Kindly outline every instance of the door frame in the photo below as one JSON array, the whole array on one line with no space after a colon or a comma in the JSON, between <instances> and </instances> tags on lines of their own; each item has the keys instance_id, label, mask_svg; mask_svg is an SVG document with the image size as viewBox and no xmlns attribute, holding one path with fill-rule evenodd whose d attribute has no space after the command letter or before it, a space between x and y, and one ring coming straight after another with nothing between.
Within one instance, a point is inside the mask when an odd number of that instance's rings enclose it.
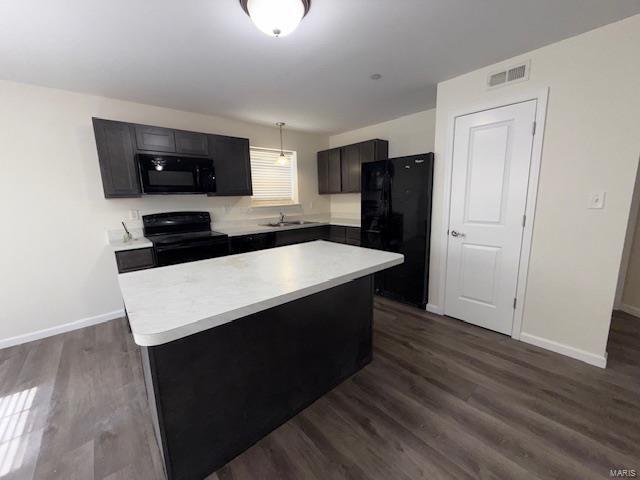
<instances>
[{"instance_id":1,"label":"door frame","mask_svg":"<svg viewBox=\"0 0 640 480\"><path fill-rule=\"evenodd\" d=\"M443 204L442 208L443 228L441 234L442 254L440 258L439 300L440 308L429 309L443 315L445 309L447 266L452 183L453 151L456 118L533 100L537 101L535 118L536 126L536 133L533 139L525 213L527 220L524 228L519 262L516 297L518 299L514 313L511 337L520 341L523 318L533 233L543 147L549 91L549 87L539 89L529 89L515 94L501 95L498 99L486 100L474 105L458 109L450 114L447 123L447 135L445 155L443 156L444 178Z\"/></svg>"}]
</instances>

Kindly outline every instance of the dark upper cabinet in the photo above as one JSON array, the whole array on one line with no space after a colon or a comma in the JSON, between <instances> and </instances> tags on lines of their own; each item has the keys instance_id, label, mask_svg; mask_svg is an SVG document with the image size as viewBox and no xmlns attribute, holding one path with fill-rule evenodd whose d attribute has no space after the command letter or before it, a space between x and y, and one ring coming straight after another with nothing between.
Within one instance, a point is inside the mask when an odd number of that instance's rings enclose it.
<instances>
[{"instance_id":1,"label":"dark upper cabinet","mask_svg":"<svg viewBox=\"0 0 640 480\"><path fill-rule=\"evenodd\" d=\"M342 193L355 193L360 192L360 167L361 163L360 154L360 145L358 144L346 146L341 148L341 156L342 160L341 165Z\"/></svg>"},{"instance_id":2,"label":"dark upper cabinet","mask_svg":"<svg viewBox=\"0 0 640 480\"><path fill-rule=\"evenodd\" d=\"M135 197L141 195L141 190L135 157L135 134L132 126L125 123L94 118L93 123L105 198L124 197Z\"/></svg>"},{"instance_id":3,"label":"dark upper cabinet","mask_svg":"<svg viewBox=\"0 0 640 480\"><path fill-rule=\"evenodd\" d=\"M136 153L165 152L194 157L208 157L214 160L217 189L216 195L237 196L252 195L249 143L249 139L185 131L93 118L93 123L105 198L142 196Z\"/></svg>"},{"instance_id":4,"label":"dark upper cabinet","mask_svg":"<svg viewBox=\"0 0 640 480\"><path fill-rule=\"evenodd\" d=\"M317 156L318 166L318 190L320 194L341 193L342 189L341 160L341 154L340 149L333 149L324 151L318 152Z\"/></svg>"},{"instance_id":5,"label":"dark upper cabinet","mask_svg":"<svg viewBox=\"0 0 640 480\"><path fill-rule=\"evenodd\" d=\"M138 125L135 126L137 147L140 150L144 150L162 152L176 152L175 135L174 130L164 128Z\"/></svg>"},{"instance_id":6,"label":"dark upper cabinet","mask_svg":"<svg viewBox=\"0 0 640 480\"><path fill-rule=\"evenodd\" d=\"M319 194L326 194L330 193L329 188L329 151L322 151L317 153L318 180L318 190Z\"/></svg>"},{"instance_id":7,"label":"dark upper cabinet","mask_svg":"<svg viewBox=\"0 0 640 480\"><path fill-rule=\"evenodd\" d=\"M318 189L320 194L331 193L357 193L361 191L361 164L369 162L388 159L388 141L376 139L319 152L318 153Z\"/></svg>"},{"instance_id":8,"label":"dark upper cabinet","mask_svg":"<svg viewBox=\"0 0 640 480\"><path fill-rule=\"evenodd\" d=\"M174 135L175 141L176 152L186 154L207 156L209 153L207 135L200 133L181 131L175 131Z\"/></svg>"},{"instance_id":9,"label":"dark upper cabinet","mask_svg":"<svg viewBox=\"0 0 640 480\"><path fill-rule=\"evenodd\" d=\"M213 158L216 178L217 191L217 195L222 196L248 196L252 195L252 188L249 145L249 140L244 138L230 137L214 135L209 135L208 137L210 156Z\"/></svg>"},{"instance_id":10,"label":"dark upper cabinet","mask_svg":"<svg viewBox=\"0 0 640 480\"><path fill-rule=\"evenodd\" d=\"M341 153L340 149L334 149L329 151L329 173L328 177L329 193L338 193L342 192L341 167Z\"/></svg>"}]
</instances>

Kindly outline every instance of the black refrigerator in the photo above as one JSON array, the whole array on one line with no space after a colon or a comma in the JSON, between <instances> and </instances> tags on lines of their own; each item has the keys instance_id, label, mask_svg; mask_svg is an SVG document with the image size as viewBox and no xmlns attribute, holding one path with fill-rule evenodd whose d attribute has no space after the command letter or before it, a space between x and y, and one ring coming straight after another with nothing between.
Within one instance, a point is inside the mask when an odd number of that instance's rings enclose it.
<instances>
[{"instance_id":1,"label":"black refrigerator","mask_svg":"<svg viewBox=\"0 0 640 480\"><path fill-rule=\"evenodd\" d=\"M362 164L361 227L361 242L364 247L400 253L406 257L403 264L376 274L374 282L375 293L424 309L428 301L428 283L434 160L433 153L422 154L367 163Z\"/></svg>"}]
</instances>

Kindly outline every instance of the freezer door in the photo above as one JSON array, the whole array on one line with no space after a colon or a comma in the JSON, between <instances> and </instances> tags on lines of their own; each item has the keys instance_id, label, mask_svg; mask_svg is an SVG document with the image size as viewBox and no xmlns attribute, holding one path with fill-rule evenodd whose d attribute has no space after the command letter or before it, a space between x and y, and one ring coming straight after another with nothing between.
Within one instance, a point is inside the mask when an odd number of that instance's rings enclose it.
<instances>
[{"instance_id":1,"label":"freezer door","mask_svg":"<svg viewBox=\"0 0 640 480\"><path fill-rule=\"evenodd\" d=\"M433 153L418 156L404 157L391 160L388 170L389 183L387 226L383 249L403 254L406 258L403 264L385 271L380 293L407 303L425 308L427 302L429 249L433 179Z\"/></svg>"}]
</instances>

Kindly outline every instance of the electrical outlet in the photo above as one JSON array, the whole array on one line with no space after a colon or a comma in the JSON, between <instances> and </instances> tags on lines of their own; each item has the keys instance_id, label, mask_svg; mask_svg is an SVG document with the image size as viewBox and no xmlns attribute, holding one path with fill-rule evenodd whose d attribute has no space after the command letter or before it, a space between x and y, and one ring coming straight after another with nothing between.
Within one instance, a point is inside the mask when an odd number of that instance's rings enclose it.
<instances>
[{"instance_id":1,"label":"electrical outlet","mask_svg":"<svg viewBox=\"0 0 640 480\"><path fill-rule=\"evenodd\" d=\"M129 220L139 220L140 218L140 214L139 210L135 209L136 210L129 210Z\"/></svg>"},{"instance_id":2,"label":"electrical outlet","mask_svg":"<svg viewBox=\"0 0 640 480\"><path fill-rule=\"evenodd\" d=\"M589 202L589 209L604 209L606 197L606 191L601 191L599 192L595 192L591 194Z\"/></svg>"}]
</instances>

